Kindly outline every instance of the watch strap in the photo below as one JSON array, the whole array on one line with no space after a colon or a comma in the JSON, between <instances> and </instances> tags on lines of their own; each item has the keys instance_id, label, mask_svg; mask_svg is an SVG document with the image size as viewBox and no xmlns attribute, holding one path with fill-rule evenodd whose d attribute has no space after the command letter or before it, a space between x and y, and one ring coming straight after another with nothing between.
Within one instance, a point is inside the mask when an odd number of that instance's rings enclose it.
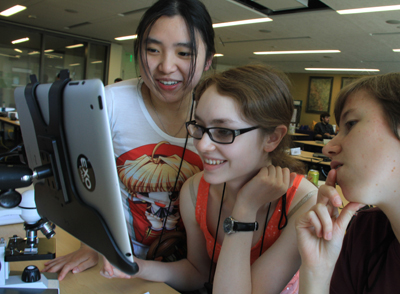
<instances>
[{"instance_id":1,"label":"watch strap","mask_svg":"<svg viewBox=\"0 0 400 294\"><path fill-rule=\"evenodd\" d=\"M258 223L257 221L249 223L234 221L233 231L237 232L240 231L256 231L258 228Z\"/></svg>"}]
</instances>

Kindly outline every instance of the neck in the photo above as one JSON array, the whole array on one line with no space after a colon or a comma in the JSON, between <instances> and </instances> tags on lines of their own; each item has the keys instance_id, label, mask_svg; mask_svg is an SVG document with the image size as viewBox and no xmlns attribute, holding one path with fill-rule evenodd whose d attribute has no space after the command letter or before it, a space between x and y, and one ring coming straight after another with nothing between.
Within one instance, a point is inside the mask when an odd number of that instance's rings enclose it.
<instances>
[{"instance_id":1,"label":"neck","mask_svg":"<svg viewBox=\"0 0 400 294\"><path fill-rule=\"evenodd\" d=\"M142 84L142 95L145 105L153 120L161 130L162 130L170 136L182 138L186 136L186 130L184 126L186 121L190 120L191 94L190 93L181 99L177 99L176 101L167 101L164 99L160 98L151 92L145 84Z\"/></svg>"}]
</instances>

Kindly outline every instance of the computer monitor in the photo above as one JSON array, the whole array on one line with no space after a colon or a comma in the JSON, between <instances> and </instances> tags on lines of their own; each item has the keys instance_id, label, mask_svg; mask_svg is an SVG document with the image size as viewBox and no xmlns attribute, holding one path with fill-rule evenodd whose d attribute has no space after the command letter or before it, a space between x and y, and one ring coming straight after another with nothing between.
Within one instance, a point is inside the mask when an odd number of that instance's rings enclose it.
<instances>
[{"instance_id":1,"label":"computer monitor","mask_svg":"<svg viewBox=\"0 0 400 294\"><path fill-rule=\"evenodd\" d=\"M134 260L122 203L106 107L104 87L99 79L71 81L67 70L63 70L60 75L60 79L51 84L39 84L35 76L31 76L31 83L24 87L17 87L14 94L27 160L30 168L39 175L46 174L45 179L38 181L34 184L36 206L40 214L103 255L116 267L128 274L134 275L139 269ZM46 175L50 171L51 176Z\"/></svg>"}]
</instances>

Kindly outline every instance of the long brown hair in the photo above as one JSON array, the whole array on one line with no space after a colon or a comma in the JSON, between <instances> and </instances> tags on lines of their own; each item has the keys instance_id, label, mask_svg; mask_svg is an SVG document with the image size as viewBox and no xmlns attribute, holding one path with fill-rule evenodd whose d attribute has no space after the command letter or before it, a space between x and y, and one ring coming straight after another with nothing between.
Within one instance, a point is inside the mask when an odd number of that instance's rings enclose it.
<instances>
[{"instance_id":1,"label":"long brown hair","mask_svg":"<svg viewBox=\"0 0 400 294\"><path fill-rule=\"evenodd\" d=\"M252 64L227 70L209 77L200 83L196 89L195 96L197 101L209 86L215 85L218 93L231 97L239 106L239 110L244 120L255 124L259 126L265 134L271 134L278 125L285 125L288 129L294 109L294 105L292 96L289 90L289 80L285 74L268 66L257 64ZM304 165L299 161L292 158L284 151L290 147L291 140L287 134L282 140L276 149L269 153L273 165L278 166L287 167L292 171L299 173L305 173Z\"/></svg>"}]
</instances>

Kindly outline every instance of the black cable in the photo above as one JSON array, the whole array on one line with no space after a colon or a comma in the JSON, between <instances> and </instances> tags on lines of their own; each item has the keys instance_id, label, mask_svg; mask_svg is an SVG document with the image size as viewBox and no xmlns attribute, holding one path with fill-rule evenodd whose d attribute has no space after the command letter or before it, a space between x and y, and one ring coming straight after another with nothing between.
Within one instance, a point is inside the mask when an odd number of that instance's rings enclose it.
<instances>
[{"instance_id":1,"label":"black cable","mask_svg":"<svg viewBox=\"0 0 400 294\"><path fill-rule=\"evenodd\" d=\"M156 255L161 243L162 237L165 231L166 224L168 217L170 214L170 210L172 203L173 200L177 200L172 197L171 198L172 193L176 191L176 187L178 182L181 171L181 169L184 159L185 152L187 148L188 139L189 135L187 131L186 135L185 142L181 159L176 178L173 189L172 190L169 195L169 204L167 209L167 213L164 219L162 229L157 246L154 252L154 256ZM194 95L192 95L192 103L190 113L190 119L193 115L194 101Z\"/></svg>"},{"instance_id":2,"label":"black cable","mask_svg":"<svg viewBox=\"0 0 400 294\"><path fill-rule=\"evenodd\" d=\"M286 192L282 197L282 210L278 226L278 229L281 230L286 227L288 220L287 222L286 205ZM281 225L283 218L285 218L285 222L284 225L281 226Z\"/></svg>"},{"instance_id":3,"label":"black cable","mask_svg":"<svg viewBox=\"0 0 400 294\"><path fill-rule=\"evenodd\" d=\"M271 202L270 201L269 205L265 221L264 227L264 231L263 233L261 245L260 252L259 256L263 255L262 254L263 245L266 231L268 220L268 218L271 206Z\"/></svg>"},{"instance_id":4,"label":"black cable","mask_svg":"<svg viewBox=\"0 0 400 294\"><path fill-rule=\"evenodd\" d=\"M223 191L221 201L219 213L217 225L215 239L213 248L213 252L211 260L210 268L209 273L209 279L208 281L210 285L211 283L211 278L213 263L215 252L216 244L217 242L218 232L220 221L222 209L224 197L226 185L226 183L224 183Z\"/></svg>"}]
</instances>

